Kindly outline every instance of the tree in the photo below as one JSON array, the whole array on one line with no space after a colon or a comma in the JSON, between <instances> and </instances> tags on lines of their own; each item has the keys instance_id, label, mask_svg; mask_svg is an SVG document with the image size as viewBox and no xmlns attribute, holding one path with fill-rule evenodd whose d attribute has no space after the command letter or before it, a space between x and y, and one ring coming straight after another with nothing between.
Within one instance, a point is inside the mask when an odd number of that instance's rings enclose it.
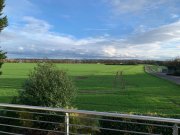
<instances>
[{"instance_id":1,"label":"tree","mask_svg":"<svg viewBox=\"0 0 180 135\"><path fill-rule=\"evenodd\" d=\"M168 74L173 75L175 75L180 76L180 59L178 56L177 58L171 61L168 61L164 64L167 64L164 66L167 66L168 70Z\"/></svg>"},{"instance_id":2,"label":"tree","mask_svg":"<svg viewBox=\"0 0 180 135\"><path fill-rule=\"evenodd\" d=\"M0 33L6 26L7 28L8 23L7 16L1 16L4 14L2 13L4 6L5 8L5 6L4 2L5 4L4 0L0 0Z\"/></svg>"},{"instance_id":3,"label":"tree","mask_svg":"<svg viewBox=\"0 0 180 135\"><path fill-rule=\"evenodd\" d=\"M15 97L13 101L13 103L17 104L21 104L37 106L52 107L71 107L73 99L75 98L76 93L76 89L73 83L64 70L61 70L57 68L54 64L50 63L44 63L46 62L42 63L38 63L34 70L30 72L29 77L24 83L23 88L24 89L19 92L19 96ZM13 117L18 115L21 119L36 119L42 121L52 121L60 123L64 123L64 119L63 117L59 117L56 115L64 115L63 113L57 112L45 112L48 114L54 114L52 115L41 115L34 113L34 114L23 112L18 112L9 116ZM41 129L57 130L61 131L65 128L64 127L59 125L53 125L46 123L41 123L30 121L19 121L19 123L14 123L14 125L18 125L31 127L35 127ZM43 135L48 133L45 131L36 131L29 129L30 130L25 130L23 133L21 129L21 134L32 135ZM36 112L42 112L37 110ZM11 132L14 132L13 128ZM11 123L12 125L12 121L10 121ZM17 133L17 128L16 131Z\"/></svg>"},{"instance_id":4,"label":"tree","mask_svg":"<svg viewBox=\"0 0 180 135\"><path fill-rule=\"evenodd\" d=\"M76 92L76 89L71 80L68 76L66 72L62 70L60 70L54 65L50 63L40 63L42 64L38 64L30 74L24 85L24 90L20 92L20 96L18 98L20 104L24 104L31 105L39 106L58 107L67 107L71 105L72 101L75 96Z\"/></svg>"},{"instance_id":5,"label":"tree","mask_svg":"<svg viewBox=\"0 0 180 135\"><path fill-rule=\"evenodd\" d=\"M5 8L5 5L4 2L5 4L4 0L0 0L0 34L2 30L6 27L7 27L8 23L7 16L1 16L4 14L2 13L4 6ZM0 51L0 68L1 68L3 63L3 59L7 58L6 57L6 53L1 50ZM2 74L1 70L0 72L0 76Z\"/></svg>"},{"instance_id":6,"label":"tree","mask_svg":"<svg viewBox=\"0 0 180 135\"><path fill-rule=\"evenodd\" d=\"M6 55L6 53L1 50L0 51L0 69L2 67L3 63L3 59L7 58L6 57L5 53ZM1 70L0 72L0 76L2 74Z\"/></svg>"}]
</instances>

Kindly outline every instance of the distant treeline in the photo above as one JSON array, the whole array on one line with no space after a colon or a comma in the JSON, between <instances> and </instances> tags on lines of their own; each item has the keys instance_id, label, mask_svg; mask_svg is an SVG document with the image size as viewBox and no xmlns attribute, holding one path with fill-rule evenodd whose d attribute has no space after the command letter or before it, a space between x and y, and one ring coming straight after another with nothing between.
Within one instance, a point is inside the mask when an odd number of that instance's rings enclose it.
<instances>
[{"instance_id":1,"label":"distant treeline","mask_svg":"<svg viewBox=\"0 0 180 135\"><path fill-rule=\"evenodd\" d=\"M167 61L164 65L165 66L168 68L168 74L173 75L180 76L180 58L177 58L171 61Z\"/></svg>"},{"instance_id":2,"label":"distant treeline","mask_svg":"<svg viewBox=\"0 0 180 135\"><path fill-rule=\"evenodd\" d=\"M164 65L165 63L165 61L148 60L134 60L136 59L130 60L119 60L103 59L5 59L4 62L9 63L35 63L44 62L61 63L77 63L81 64L79 63L95 64L99 64L114 65L132 65L143 64Z\"/></svg>"}]
</instances>

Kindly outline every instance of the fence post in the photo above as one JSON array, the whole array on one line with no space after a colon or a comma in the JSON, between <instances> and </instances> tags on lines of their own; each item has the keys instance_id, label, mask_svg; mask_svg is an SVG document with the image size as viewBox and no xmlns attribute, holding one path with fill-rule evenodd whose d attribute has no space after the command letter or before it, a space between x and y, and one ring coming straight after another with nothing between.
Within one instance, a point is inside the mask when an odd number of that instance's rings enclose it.
<instances>
[{"instance_id":1,"label":"fence post","mask_svg":"<svg viewBox=\"0 0 180 135\"><path fill-rule=\"evenodd\" d=\"M65 113L65 131L66 135L69 135L69 113Z\"/></svg>"},{"instance_id":2,"label":"fence post","mask_svg":"<svg viewBox=\"0 0 180 135\"><path fill-rule=\"evenodd\" d=\"M173 135L178 135L178 125L176 123L173 127Z\"/></svg>"}]
</instances>

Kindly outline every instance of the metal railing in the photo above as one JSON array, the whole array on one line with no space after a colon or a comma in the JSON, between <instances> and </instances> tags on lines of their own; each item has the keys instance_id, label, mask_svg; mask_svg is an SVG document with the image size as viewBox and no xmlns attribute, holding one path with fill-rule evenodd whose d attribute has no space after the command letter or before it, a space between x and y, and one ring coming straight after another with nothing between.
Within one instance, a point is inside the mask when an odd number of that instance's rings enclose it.
<instances>
[{"instance_id":1,"label":"metal railing","mask_svg":"<svg viewBox=\"0 0 180 135\"><path fill-rule=\"evenodd\" d=\"M60 135L122 135L133 135L137 134L142 135L178 135L180 122L180 119L165 118L157 117L146 116L125 114L113 113L101 112L91 111L87 111L71 109L54 108L22 105L8 104L0 104L0 135Z\"/></svg>"}]
</instances>

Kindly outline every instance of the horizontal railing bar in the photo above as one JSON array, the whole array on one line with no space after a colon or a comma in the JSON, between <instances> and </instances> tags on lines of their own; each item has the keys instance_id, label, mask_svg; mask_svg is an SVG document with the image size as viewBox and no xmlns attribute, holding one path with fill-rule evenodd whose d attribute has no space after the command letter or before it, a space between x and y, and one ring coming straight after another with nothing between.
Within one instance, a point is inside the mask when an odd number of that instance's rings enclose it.
<instances>
[{"instance_id":1,"label":"horizontal railing bar","mask_svg":"<svg viewBox=\"0 0 180 135\"><path fill-rule=\"evenodd\" d=\"M68 116L71 117L77 117L85 119L90 119L97 120L106 121L115 122L124 123L128 123L142 125L152 126L163 127L171 128L174 126L162 125L154 124L142 123L138 122L140 123L136 122L130 122L126 121L114 120L107 119L97 118L86 117L80 116ZM28 121L39 122L46 123L55 124L59 124L55 122L45 121L34 120L28 119L21 119L22 120ZM9 111L24 112L28 113L30 112L24 111L9 110L5 109L0 109L1 110ZM0 116L1 119L3 117L11 119L20 120L20 119L16 118L8 117L4 116ZM55 115L51 114L49 115L57 116L65 116L63 115ZM41 114L45 115L44 114L48 115L47 113L39 113L37 114ZM32 112L35 113L37 112Z\"/></svg>"},{"instance_id":2,"label":"horizontal railing bar","mask_svg":"<svg viewBox=\"0 0 180 135\"><path fill-rule=\"evenodd\" d=\"M83 127L86 128L99 129L111 131L121 132L128 133L132 133L144 135L162 135L160 134L154 134L142 132L132 131L125 130L115 129L107 128L97 127L89 126L74 124L69 124L69 126Z\"/></svg>"},{"instance_id":3,"label":"horizontal railing bar","mask_svg":"<svg viewBox=\"0 0 180 135\"><path fill-rule=\"evenodd\" d=\"M0 116L0 118L10 119L17 120L27 121L36 122L44 123L53 124L60 125L64 125L64 123L51 122L47 121L34 120L28 119L23 119L10 117L2 116ZM153 126L167 127L171 128L173 126L168 126L164 125L166 126L153 124L147 124ZM145 123L140 123L132 122L134 124L135 123L136 124L140 124L144 125L147 123L143 124ZM131 122L120 121L116 121L117 122L129 123ZM113 121L113 123L116 120L111 120L109 121ZM107 119L102 119L105 120ZM86 125L81 125L84 126Z\"/></svg>"},{"instance_id":4,"label":"horizontal railing bar","mask_svg":"<svg viewBox=\"0 0 180 135\"><path fill-rule=\"evenodd\" d=\"M10 125L6 124L0 124L0 126L13 127L14 128L27 129L38 131L52 132L57 133L64 133L66 132L58 131L51 130L43 129L33 128L21 126ZM68 134L75 135L84 135L86 134L82 134L72 133L71 132ZM24 135L22 134L11 134L14 135ZM2 132L4 131L0 131L0 133Z\"/></svg>"},{"instance_id":5,"label":"horizontal railing bar","mask_svg":"<svg viewBox=\"0 0 180 135\"><path fill-rule=\"evenodd\" d=\"M28 121L37 122L46 123L60 125L64 125L64 123L51 122L47 121L41 121L37 120L25 119L16 118L3 116L0 116L0 118L11 119L17 120ZM166 127L162 125L161 126L161 127ZM124 121L119 121L122 122L126 122ZM136 124L140 124L142 123L138 123ZM86 125L82 125L80 126L84 126ZM153 126L155 125L154 123ZM158 126L159 126L161 125L157 125ZM171 127L173 126L168 126ZM119 122L118 120L117 122ZM128 121L127 123L129 123ZM72 123L71 125L73 125ZM104 120L105 120L105 119L104 118ZM114 120L113 119L113 121L114 121ZM143 123L142 124L143 126ZM151 125L151 124L150 123L150 125Z\"/></svg>"},{"instance_id":6,"label":"horizontal railing bar","mask_svg":"<svg viewBox=\"0 0 180 135\"><path fill-rule=\"evenodd\" d=\"M71 132L68 134L75 135L90 135L88 134L84 134L72 133Z\"/></svg>"},{"instance_id":7,"label":"horizontal railing bar","mask_svg":"<svg viewBox=\"0 0 180 135\"><path fill-rule=\"evenodd\" d=\"M102 112L90 111L78 110L74 110L58 108L43 107L35 106L22 105L10 104L2 104L1 102L0 107L20 108L25 109L39 110L48 111L60 112L69 113L73 113L84 114L100 116L114 117L125 118L133 119L144 120L153 121L164 122L180 124L180 119L164 118L159 117L145 116L136 115L126 114L114 113Z\"/></svg>"},{"instance_id":8,"label":"horizontal railing bar","mask_svg":"<svg viewBox=\"0 0 180 135\"><path fill-rule=\"evenodd\" d=\"M122 123L126 123L130 124L128 123L132 124L143 125L150 126L163 127L172 128L173 126L164 125L158 124L152 124L148 123L136 122L128 121L114 120L109 119L97 118L86 117L80 116L68 116L71 117L78 117L76 118L80 117L78 118L89 119L103 121L115 122Z\"/></svg>"},{"instance_id":9,"label":"horizontal railing bar","mask_svg":"<svg viewBox=\"0 0 180 135\"><path fill-rule=\"evenodd\" d=\"M14 110L4 109L0 109L0 111L3 110L1 111L14 112L26 113L33 114L43 115L54 116L65 117L65 115L59 115L46 113L42 113L29 111L24 111ZM21 109L22 109L22 108L21 107Z\"/></svg>"},{"instance_id":10,"label":"horizontal railing bar","mask_svg":"<svg viewBox=\"0 0 180 135\"><path fill-rule=\"evenodd\" d=\"M23 134L11 133L11 132L0 131L0 133L11 135L25 135Z\"/></svg>"},{"instance_id":11,"label":"horizontal railing bar","mask_svg":"<svg viewBox=\"0 0 180 135\"><path fill-rule=\"evenodd\" d=\"M63 123L54 122L48 121L37 120L29 119L24 119L11 117L4 116L0 116L0 118L6 119L17 120L24 121L37 122L42 123L53 124L60 125L65 123Z\"/></svg>"},{"instance_id":12,"label":"horizontal railing bar","mask_svg":"<svg viewBox=\"0 0 180 135\"><path fill-rule=\"evenodd\" d=\"M17 126L13 125L3 124L0 123L0 126L11 127L15 128L26 129L38 131L52 132L57 133L64 133L66 132L58 131L50 130L37 128L26 127L22 126Z\"/></svg>"}]
</instances>

